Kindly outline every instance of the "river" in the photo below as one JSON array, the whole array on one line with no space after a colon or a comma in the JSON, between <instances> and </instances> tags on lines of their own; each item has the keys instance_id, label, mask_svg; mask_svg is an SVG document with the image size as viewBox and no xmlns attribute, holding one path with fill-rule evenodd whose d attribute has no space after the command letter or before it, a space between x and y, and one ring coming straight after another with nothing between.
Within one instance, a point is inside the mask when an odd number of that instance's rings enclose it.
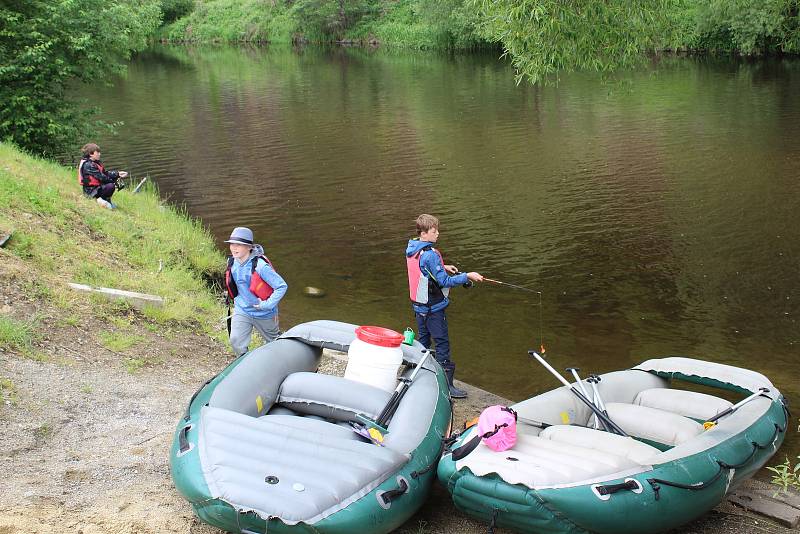
<instances>
[{"instance_id":1,"label":"river","mask_svg":"<svg viewBox=\"0 0 800 534\"><path fill-rule=\"evenodd\" d=\"M283 326L320 317L402 329L412 325L403 253L418 213L430 212L442 219L439 244L446 261L496 279L534 289L540 294L483 284L471 289L454 288L448 313L456 377L517 401L558 385L526 352L542 345L555 367L579 366L586 372L607 372L663 355L685 355L751 368L766 374L792 401L800 398L800 71L800 60L744 61L690 58L662 60L605 82L590 74L565 74L556 86L536 87L514 84L512 68L494 53L461 55L357 49L189 47L159 47L137 57L114 87L94 86L84 96L103 109L106 121L122 121L118 135L99 139L107 165L152 177L164 195L204 221L221 244L235 225L250 226L291 289L281 305ZM322 287L328 294L316 300L303 295L303 286ZM800 453L796 432L791 432L785 452Z\"/></svg>"}]
</instances>

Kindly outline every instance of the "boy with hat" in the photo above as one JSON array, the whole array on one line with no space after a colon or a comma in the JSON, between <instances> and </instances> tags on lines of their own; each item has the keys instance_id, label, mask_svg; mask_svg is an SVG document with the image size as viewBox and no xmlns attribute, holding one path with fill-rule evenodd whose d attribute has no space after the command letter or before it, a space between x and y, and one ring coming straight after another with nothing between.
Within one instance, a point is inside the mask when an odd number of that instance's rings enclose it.
<instances>
[{"instance_id":1,"label":"boy with hat","mask_svg":"<svg viewBox=\"0 0 800 534\"><path fill-rule=\"evenodd\" d=\"M229 297L234 299L234 311L229 324L230 341L234 353L239 356L247 352L254 327L266 342L274 341L280 333L278 322L278 304L286 292L288 285L274 269L266 256L262 246L254 243L253 233L249 228L238 227L233 230L229 239L224 242L230 245L231 258L229 257L225 277L225 282Z\"/></svg>"},{"instance_id":2,"label":"boy with hat","mask_svg":"<svg viewBox=\"0 0 800 534\"><path fill-rule=\"evenodd\" d=\"M483 281L483 276L476 272L458 273L456 266L444 264L441 253L433 247L439 236L439 219L432 215L422 214L416 219L417 238L409 240L406 252L410 297L418 326L419 340L425 347L431 348L431 336L435 343L435 357L445 371L449 387L451 398L465 398L468 394L453 384L455 365L450 358L450 349L448 327L445 311L449 303L448 297L450 288L460 285L469 286L472 282Z\"/></svg>"}]
</instances>

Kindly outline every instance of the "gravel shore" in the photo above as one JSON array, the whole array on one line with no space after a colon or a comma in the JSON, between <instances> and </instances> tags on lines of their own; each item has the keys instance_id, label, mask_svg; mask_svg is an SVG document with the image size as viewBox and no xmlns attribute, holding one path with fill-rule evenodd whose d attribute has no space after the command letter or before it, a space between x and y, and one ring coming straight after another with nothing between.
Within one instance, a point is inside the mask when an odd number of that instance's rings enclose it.
<instances>
[{"instance_id":1,"label":"gravel shore","mask_svg":"<svg viewBox=\"0 0 800 534\"><path fill-rule=\"evenodd\" d=\"M57 315L33 302L13 303L6 297L4 313L39 314L44 337L38 343L37 358L0 351L2 374L12 385L4 390L0 418L0 471L5 479L0 489L0 534L44 533L117 534L168 533L212 534L220 532L194 519L190 507L174 489L169 475L168 452L174 428L193 390L232 360L227 348L211 338L182 330L153 332L143 327L135 331L141 341L121 354L104 347L91 329L64 323ZM437 482L429 502L398 532L413 533L484 533L487 527L456 511L446 491ZM778 533L791 532L725 503L708 515L679 531L685 533ZM470 396L455 403L456 429L485 406L509 401L463 383ZM323 370L341 374L345 363L326 354Z\"/></svg>"}]
</instances>

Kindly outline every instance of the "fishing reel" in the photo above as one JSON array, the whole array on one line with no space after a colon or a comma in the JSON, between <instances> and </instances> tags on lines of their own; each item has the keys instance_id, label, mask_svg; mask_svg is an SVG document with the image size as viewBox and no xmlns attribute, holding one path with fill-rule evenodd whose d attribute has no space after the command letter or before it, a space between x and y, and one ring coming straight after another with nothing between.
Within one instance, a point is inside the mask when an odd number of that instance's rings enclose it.
<instances>
[{"instance_id":1,"label":"fishing reel","mask_svg":"<svg viewBox=\"0 0 800 534\"><path fill-rule=\"evenodd\" d=\"M461 286L467 289L468 289L474 286L474 282L471 280L466 280L468 281Z\"/></svg>"},{"instance_id":2,"label":"fishing reel","mask_svg":"<svg viewBox=\"0 0 800 534\"><path fill-rule=\"evenodd\" d=\"M120 178L119 178L115 181L115 185L117 190L121 190L125 188L127 186L125 182Z\"/></svg>"}]
</instances>

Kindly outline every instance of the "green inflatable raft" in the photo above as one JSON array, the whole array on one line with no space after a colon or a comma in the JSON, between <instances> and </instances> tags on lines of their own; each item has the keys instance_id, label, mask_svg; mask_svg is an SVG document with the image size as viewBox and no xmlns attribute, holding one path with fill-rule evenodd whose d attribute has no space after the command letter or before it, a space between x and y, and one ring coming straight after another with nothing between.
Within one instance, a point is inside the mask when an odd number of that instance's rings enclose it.
<instances>
[{"instance_id":1,"label":"green inflatable raft","mask_svg":"<svg viewBox=\"0 0 800 534\"><path fill-rule=\"evenodd\" d=\"M423 361L422 345L402 346L405 379L417 371L389 420L382 443L354 430L365 419L376 420L394 393L360 382L316 372L323 347L346 351L355 337L355 325L330 321L315 321L292 328L277 340L240 357L197 391L177 426L170 454L171 475L178 491L190 502L195 514L203 522L235 533L387 533L397 528L417 511L429 494L452 414L447 384L441 367L430 357Z\"/></svg>"},{"instance_id":2,"label":"green inflatable raft","mask_svg":"<svg viewBox=\"0 0 800 534\"><path fill-rule=\"evenodd\" d=\"M648 360L634 368L602 375L594 384L574 383L510 406L518 413L516 444L500 453L487 446L473 427L464 432L444 455L438 466L438 478L448 488L458 509L491 525L528 533L579 533L640 534L664 532L691 521L716 506L730 490L754 474L772 457L784 440L788 417L784 399L764 375L732 366L679 357ZM585 392L590 400L596 395L589 386L593 386L610 419L628 436L604 431L593 412L570 388ZM744 398L735 404L718 395ZM708 385L726 393L710 395ZM687 386L704 392L687 390Z\"/></svg>"}]
</instances>

